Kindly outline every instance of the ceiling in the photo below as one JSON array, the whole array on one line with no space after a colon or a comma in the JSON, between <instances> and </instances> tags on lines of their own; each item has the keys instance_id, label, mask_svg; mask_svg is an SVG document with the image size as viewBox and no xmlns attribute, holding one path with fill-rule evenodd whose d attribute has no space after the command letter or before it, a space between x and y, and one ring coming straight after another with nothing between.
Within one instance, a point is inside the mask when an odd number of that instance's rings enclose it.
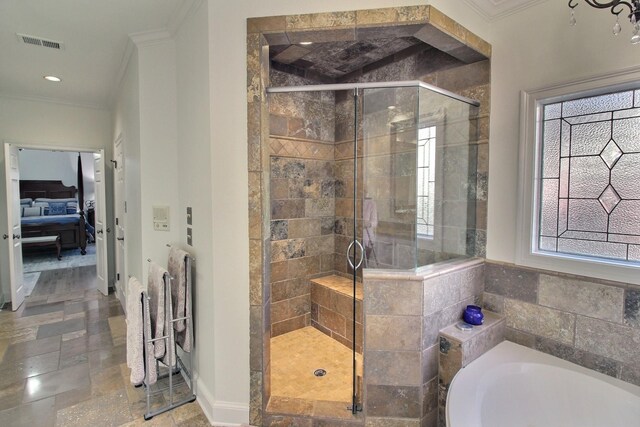
<instances>
[{"instance_id":1,"label":"ceiling","mask_svg":"<svg viewBox=\"0 0 640 427\"><path fill-rule=\"evenodd\" d=\"M127 46L129 34L161 30L175 30L182 14L195 0L0 0L0 96L47 100L99 108L109 108L113 101ZM283 46L274 51L273 58L284 64L307 67L314 66L323 74L334 79L362 67L407 49L421 47L410 37L370 40L366 43L345 45L340 48L319 44L312 48ZM462 0L487 19L495 19L547 0ZM59 50L21 43L16 33L21 33L63 43L63 49ZM62 77L62 83L49 83L42 76L50 74ZM364 54L358 58L357 52Z\"/></svg>"},{"instance_id":2,"label":"ceiling","mask_svg":"<svg viewBox=\"0 0 640 427\"><path fill-rule=\"evenodd\" d=\"M382 60L393 56L401 52L408 51L416 52L431 49L429 45L413 36L401 37L383 38L354 41L343 41L316 43L308 45L293 44L269 46L271 60L278 63L292 66L311 74L324 81L334 81Z\"/></svg>"},{"instance_id":3,"label":"ceiling","mask_svg":"<svg viewBox=\"0 0 640 427\"><path fill-rule=\"evenodd\" d=\"M16 97L53 100L60 102L100 108L108 108L113 99L128 40L128 34L171 28L172 21L188 0L0 0L0 95ZM63 43L61 50L21 43L15 33L21 33ZM63 78L61 83L50 83L42 77L50 74Z\"/></svg>"}]
</instances>

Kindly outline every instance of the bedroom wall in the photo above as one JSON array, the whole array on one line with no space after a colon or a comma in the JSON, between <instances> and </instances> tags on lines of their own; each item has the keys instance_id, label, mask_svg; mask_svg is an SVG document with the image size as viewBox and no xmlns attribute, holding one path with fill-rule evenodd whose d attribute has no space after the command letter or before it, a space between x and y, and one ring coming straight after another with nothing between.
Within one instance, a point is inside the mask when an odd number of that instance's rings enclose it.
<instances>
[{"instance_id":1,"label":"bedroom wall","mask_svg":"<svg viewBox=\"0 0 640 427\"><path fill-rule=\"evenodd\" d=\"M4 142L12 142L25 146L56 146L92 149L104 149L107 158L111 158L112 120L110 110L55 103L39 100L0 97L0 139ZM0 279L2 283L2 291L7 301L10 297L10 287L8 273L8 255L6 245L0 245ZM110 225L113 221L112 214L112 168L107 164L107 219ZM6 200L4 172L0 176L0 201ZM6 211L0 208L0 230L6 230ZM4 168L4 150L0 154L0 167ZM110 269L109 277L113 277L113 270ZM110 240L110 254L113 248Z\"/></svg>"},{"instance_id":2,"label":"bedroom wall","mask_svg":"<svg viewBox=\"0 0 640 427\"><path fill-rule=\"evenodd\" d=\"M66 152L56 151L23 149L19 152L20 174L22 180L59 180L68 186L77 186L77 152ZM95 196L94 173L94 166L93 153L81 153L83 174L84 178L84 200L94 200Z\"/></svg>"}]
</instances>

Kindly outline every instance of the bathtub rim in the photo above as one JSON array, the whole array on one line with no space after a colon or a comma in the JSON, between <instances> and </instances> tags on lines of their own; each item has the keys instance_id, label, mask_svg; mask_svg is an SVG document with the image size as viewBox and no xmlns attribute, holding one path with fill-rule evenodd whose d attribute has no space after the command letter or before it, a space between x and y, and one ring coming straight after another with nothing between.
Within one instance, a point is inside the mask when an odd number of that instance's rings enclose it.
<instances>
[{"instance_id":1,"label":"bathtub rim","mask_svg":"<svg viewBox=\"0 0 640 427\"><path fill-rule=\"evenodd\" d=\"M451 382L447 395L447 401L445 413L446 426L451 427L450 414L453 409L451 403L456 384L464 380L466 376L472 375L480 377L501 364L510 363L526 363L548 365L558 367L582 374L604 382L628 392L640 398L640 386L635 385L562 359L516 343L505 340L494 347L458 371ZM462 392L467 391L463 386Z\"/></svg>"}]
</instances>

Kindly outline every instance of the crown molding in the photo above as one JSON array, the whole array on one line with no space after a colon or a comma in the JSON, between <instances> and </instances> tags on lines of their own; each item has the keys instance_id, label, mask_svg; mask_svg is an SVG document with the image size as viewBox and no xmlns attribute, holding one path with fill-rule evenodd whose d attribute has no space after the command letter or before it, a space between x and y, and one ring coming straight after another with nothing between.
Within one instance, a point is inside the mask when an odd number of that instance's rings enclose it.
<instances>
[{"instance_id":1,"label":"crown molding","mask_svg":"<svg viewBox=\"0 0 640 427\"><path fill-rule=\"evenodd\" d=\"M22 101L46 103L69 106L72 107L100 110L108 110L110 109L108 105L70 101L61 99L41 96L8 93L4 92L0 92L0 98L17 100Z\"/></svg>"},{"instance_id":2,"label":"crown molding","mask_svg":"<svg viewBox=\"0 0 640 427\"><path fill-rule=\"evenodd\" d=\"M184 0L177 6L174 12L171 16L167 24L167 29L172 36L174 37L181 27L187 18L191 17L199 9L203 2L203 0Z\"/></svg>"},{"instance_id":3,"label":"crown molding","mask_svg":"<svg viewBox=\"0 0 640 427\"><path fill-rule=\"evenodd\" d=\"M463 0L467 5L488 21L495 21L517 13L525 9L547 1L548 0Z\"/></svg>"}]
</instances>

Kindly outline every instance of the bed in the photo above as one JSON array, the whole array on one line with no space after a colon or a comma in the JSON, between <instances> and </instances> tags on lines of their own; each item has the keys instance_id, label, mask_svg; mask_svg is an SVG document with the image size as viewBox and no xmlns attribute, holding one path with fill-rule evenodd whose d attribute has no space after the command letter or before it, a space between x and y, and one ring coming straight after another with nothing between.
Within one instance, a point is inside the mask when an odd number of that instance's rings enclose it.
<instances>
[{"instance_id":1,"label":"bed","mask_svg":"<svg viewBox=\"0 0 640 427\"><path fill-rule=\"evenodd\" d=\"M59 236L62 249L69 249L80 248L82 256L86 254L87 233L85 227L85 220L83 211L79 209L77 197L77 190L75 186L65 186L61 181L21 180L20 185L21 223L21 233L23 238L46 236Z\"/></svg>"}]
</instances>

